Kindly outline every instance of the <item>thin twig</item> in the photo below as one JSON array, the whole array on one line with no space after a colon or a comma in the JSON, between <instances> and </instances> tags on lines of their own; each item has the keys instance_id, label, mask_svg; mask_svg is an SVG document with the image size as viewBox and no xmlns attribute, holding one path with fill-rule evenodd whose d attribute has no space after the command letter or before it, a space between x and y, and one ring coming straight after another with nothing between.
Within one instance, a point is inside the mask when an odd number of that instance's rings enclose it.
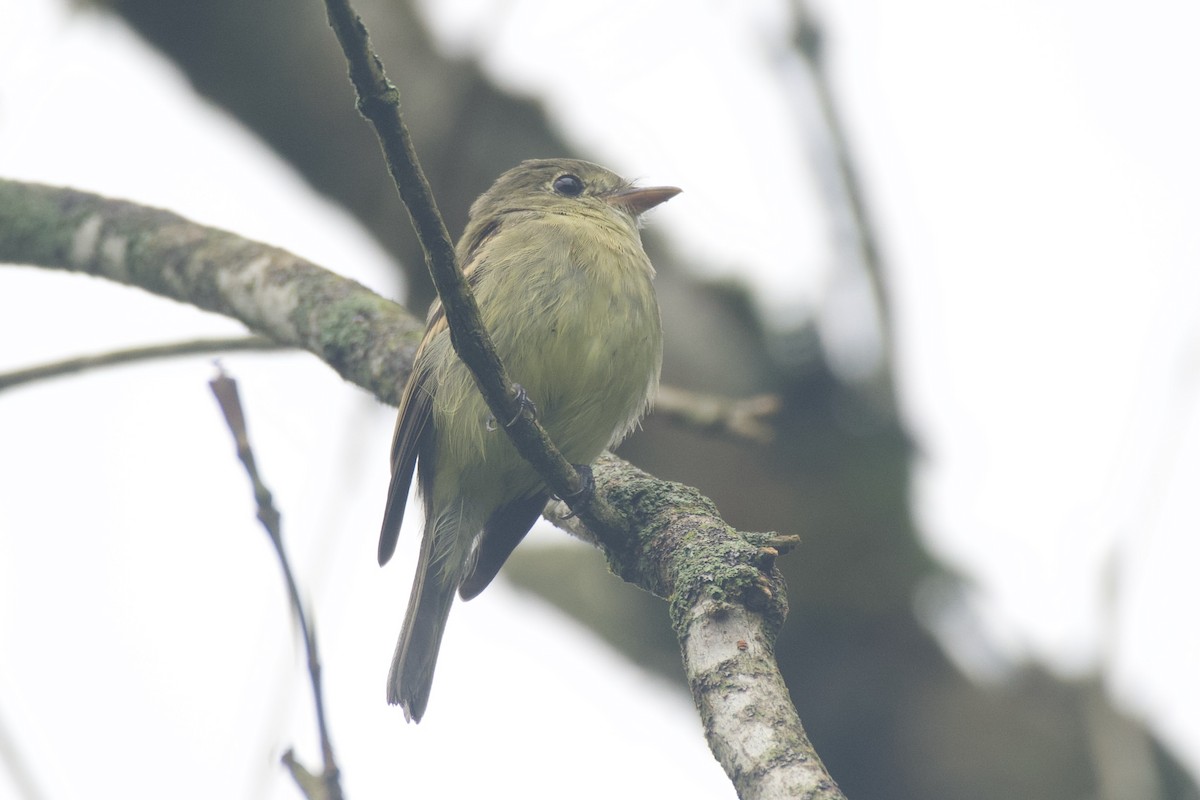
<instances>
[{"instance_id":1,"label":"thin twig","mask_svg":"<svg viewBox=\"0 0 1200 800\"><path fill-rule=\"evenodd\" d=\"M851 149L848 136L824 66L824 36L819 24L804 0L794 0L795 28L793 44L807 66L817 101L818 111L826 129L841 196L827 199L833 210L845 212L852 222L855 248L861 263L868 276L878 316L884 356L883 376L890 389L890 377L895 359L893 336L893 315L885 277L885 268L876 230Z\"/></svg>"},{"instance_id":2,"label":"thin twig","mask_svg":"<svg viewBox=\"0 0 1200 800\"><path fill-rule=\"evenodd\" d=\"M282 762L305 797L309 800L323 800L329 797L328 790L328 785L323 776L314 774L298 761L293 750L289 748L281 757Z\"/></svg>"},{"instance_id":3,"label":"thin twig","mask_svg":"<svg viewBox=\"0 0 1200 800\"><path fill-rule=\"evenodd\" d=\"M262 336L231 337L199 339L130 348L89 355L80 356L0 374L0 391L27 383L75 374L82 371L149 360L190 355L251 350L260 351L284 349L284 345Z\"/></svg>"},{"instance_id":4,"label":"thin twig","mask_svg":"<svg viewBox=\"0 0 1200 800\"><path fill-rule=\"evenodd\" d=\"M42 789L35 777L28 761L19 749L15 738L11 736L2 716L0 716L0 763L4 764L11 783L22 800L42 800L48 796Z\"/></svg>"},{"instance_id":5,"label":"thin twig","mask_svg":"<svg viewBox=\"0 0 1200 800\"><path fill-rule=\"evenodd\" d=\"M773 440L775 432L769 421L777 415L782 405L780 395L765 394L744 398L734 398L691 391L663 384L656 395L653 412L656 417L666 417L673 423L711 433L720 434L764 444Z\"/></svg>"},{"instance_id":6,"label":"thin twig","mask_svg":"<svg viewBox=\"0 0 1200 800\"><path fill-rule=\"evenodd\" d=\"M375 129L388 167L423 248L434 285L444 306L455 351L470 370L495 419L517 420L504 428L520 454L534 467L551 491L559 497L582 497L570 507L593 524L613 529L621 527L618 514L600 498L583 496L581 477L561 454L532 414L527 411L497 354L488 332L482 324L477 304L456 261L454 250L400 112L399 90L387 79L382 63L372 49L366 28L347 0L325 0L329 20L348 62L350 77L358 96L358 109Z\"/></svg>"},{"instance_id":7,"label":"thin twig","mask_svg":"<svg viewBox=\"0 0 1200 800\"><path fill-rule=\"evenodd\" d=\"M210 388L216 397L228 426L235 440L238 457L245 469L253 487L259 521L267 532L280 562L290 601L302 633L313 694L323 760L323 770L318 780L297 764L290 750L282 757L300 788L312 800L341 800L340 772L337 766L327 725L321 680L321 667L318 655L315 628L308 620L282 540L281 517L273 502L271 493L261 478L249 439L236 381L229 377L218 364L218 375L210 381ZM319 794L309 794L314 786L322 787ZM302 779L305 774L310 780Z\"/></svg>"}]
</instances>

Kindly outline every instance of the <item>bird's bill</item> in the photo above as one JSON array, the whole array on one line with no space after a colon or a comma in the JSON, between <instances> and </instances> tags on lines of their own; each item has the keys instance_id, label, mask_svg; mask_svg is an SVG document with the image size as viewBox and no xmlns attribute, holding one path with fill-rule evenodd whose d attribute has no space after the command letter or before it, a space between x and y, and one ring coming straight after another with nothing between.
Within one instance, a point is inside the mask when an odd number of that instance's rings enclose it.
<instances>
[{"instance_id":1,"label":"bird's bill","mask_svg":"<svg viewBox=\"0 0 1200 800\"><path fill-rule=\"evenodd\" d=\"M676 187L665 186L661 187L635 187L619 191L607 196L605 199L609 204L623 208L633 214L638 215L670 199L682 191Z\"/></svg>"}]
</instances>

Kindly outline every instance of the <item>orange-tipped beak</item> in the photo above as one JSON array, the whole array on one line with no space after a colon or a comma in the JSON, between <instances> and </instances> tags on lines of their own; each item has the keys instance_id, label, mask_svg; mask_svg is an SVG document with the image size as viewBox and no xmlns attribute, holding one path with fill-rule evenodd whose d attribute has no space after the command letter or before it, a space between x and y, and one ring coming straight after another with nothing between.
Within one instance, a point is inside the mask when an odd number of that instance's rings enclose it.
<instances>
[{"instance_id":1,"label":"orange-tipped beak","mask_svg":"<svg viewBox=\"0 0 1200 800\"><path fill-rule=\"evenodd\" d=\"M659 187L631 188L616 192L605 198L606 202L624 209L636 216L670 199L681 192L680 188L665 186Z\"/></svg>"}]
</instances>

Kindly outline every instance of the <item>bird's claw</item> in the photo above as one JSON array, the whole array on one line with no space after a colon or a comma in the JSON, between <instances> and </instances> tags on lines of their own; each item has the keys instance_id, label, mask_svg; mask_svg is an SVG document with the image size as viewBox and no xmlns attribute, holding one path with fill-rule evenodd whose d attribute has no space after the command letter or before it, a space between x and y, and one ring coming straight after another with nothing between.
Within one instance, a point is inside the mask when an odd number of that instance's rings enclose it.
<instances>
[{"instance_id":1,"label":"bird's claw","mask_svg":"<svg viewBox=\"0 0 1200 800\"><path fill-rule=\"evenodd\" d=\"M518 406L516 414L503 426L510 429L524 413L528 412L532 418L537 418L537 408L524 388L519 384L513 384L514 388L515 400ZM485 423L485 429L489 432L493 432L498 429L496 418L490 414Z\"/></svg>"},{"instance_id":2,"label":"bird's claw","mask_svg":"<svg viewBox=\"0 0 1200 800\"><path fill-rule=\"evenodd\" d=\"M505 426L507 428L511 427L524 414L528 412L532 418L537 418L537 407L529 396L525 389L519 384L514 384L515 394L515 400L518 406L518 411L513 417Z\"/></svg>"},{"instance_id":3,"label":"bird's claw","mask_svg":"<svg viewBox=\"0 0 1200 800\"><path fill-rule=\"evenodd\" d=\"M588 465L573 465L580 479L581 487L576 491L566 496L558 498L569 505L573 505L580 501L586 502L595 494L595 483L592 468ZM577 516L576 510L571 510L561 518L565 520Z\"/></svg>"}]
</instances>

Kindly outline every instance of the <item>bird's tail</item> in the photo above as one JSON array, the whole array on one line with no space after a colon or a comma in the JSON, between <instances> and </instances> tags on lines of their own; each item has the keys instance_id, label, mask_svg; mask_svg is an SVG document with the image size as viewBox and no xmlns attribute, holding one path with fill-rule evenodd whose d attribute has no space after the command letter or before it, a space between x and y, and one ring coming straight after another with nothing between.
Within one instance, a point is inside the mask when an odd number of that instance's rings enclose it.
<instances>
[{"instance_id":1,"label":"bird's tail","mask_svg":"<svg viewBox=\"0 0 1200 800\"><path fill-rule=\"evenodd\" d=\"M394 655L388 679L388 703L401 706L407 720L419 722L427 706L439 649L450 609L466 566L467 555L478 526L471 527L457 510L427 521L417 570L401 634Z\"/></svg>"}]
</instances>

